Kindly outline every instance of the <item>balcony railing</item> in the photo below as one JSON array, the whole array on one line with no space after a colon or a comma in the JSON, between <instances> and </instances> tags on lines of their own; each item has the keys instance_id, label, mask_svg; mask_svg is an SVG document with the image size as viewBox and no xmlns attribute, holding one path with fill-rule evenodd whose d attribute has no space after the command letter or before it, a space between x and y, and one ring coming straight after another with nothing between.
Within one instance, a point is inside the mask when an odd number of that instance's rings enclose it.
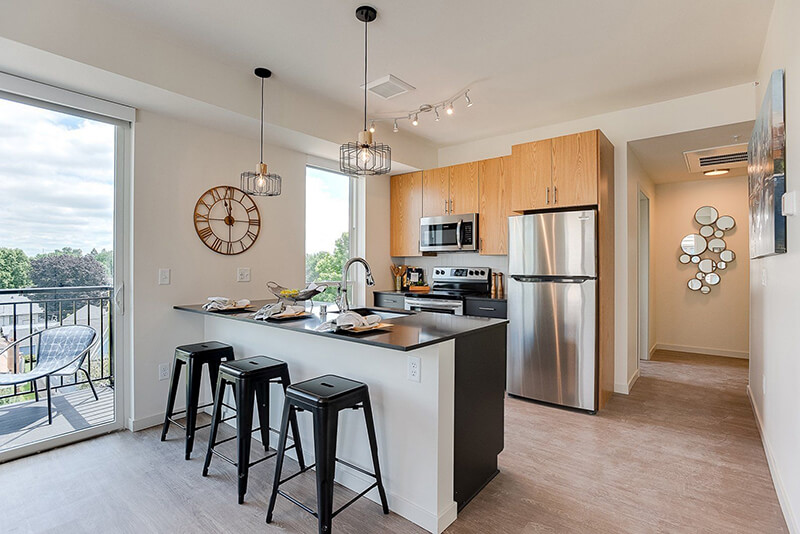
<instances>
[{"instance_id":1,"label":"balcony railing","mask_svg":"<svg viewBox=\"0 0 800 534\"><path fill-rule=\"evenodd\" d=\"M101 340L83 364L95 384L104 383L113 387L114 376L112 342L112 286L87 286L78 287L0 289L0 330L11 341L21 339L32 333L54 326L76 324L93 326ZM0 354L0 367L2 371L18 373L29 371L35 364L37 335L19 346L15 354L8 350ZM34 397L30 382L19 385L0 388L0 404L19 402ZM54 389L69 386L81 386L88 383L83 375L60 377L50 385ZM0 343L1 350L5 343Z\"/></svg>"}]
</instances>

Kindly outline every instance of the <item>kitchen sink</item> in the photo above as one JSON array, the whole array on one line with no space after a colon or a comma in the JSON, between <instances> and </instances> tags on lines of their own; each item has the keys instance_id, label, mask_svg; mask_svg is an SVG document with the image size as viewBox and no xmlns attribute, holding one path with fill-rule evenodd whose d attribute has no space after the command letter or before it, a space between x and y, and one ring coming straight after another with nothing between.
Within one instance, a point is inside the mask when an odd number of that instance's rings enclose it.
<instances>
[{"instance_id":1,"label":"kitchen sink","mask_svg":"<svg viewBox=\"0 0 800 534\"><path fill-rule=\"evenodd\" d=\"M413 314L414 313L400 310L390 310L370 308L354 308L350 310L363 316L370 315L376 315L380 316L382 320L388 320L405 317Z\"/></svg>"}]
</instances>

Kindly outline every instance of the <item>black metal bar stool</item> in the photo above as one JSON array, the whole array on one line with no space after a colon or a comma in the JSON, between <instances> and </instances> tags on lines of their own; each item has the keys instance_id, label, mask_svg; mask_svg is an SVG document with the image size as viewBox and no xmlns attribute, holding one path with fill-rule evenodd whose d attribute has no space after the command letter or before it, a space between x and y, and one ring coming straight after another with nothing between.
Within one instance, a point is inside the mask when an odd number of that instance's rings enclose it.
<instances>
[{"instance_id":1,"label":"black metal bar stool","mask_svg":"<svg viewBox=\"0 0 800 534\"><path fill-rule=\"evenodd\" d=\"M388 514L389 510L380 472L374 423L367 384L334 375L326 375L294 384L287 389L279 439L274 482L265 522L271 523L277 495L281 495L311 514L318 518L319 534L330 533L333 518L373 488L378 488L384 514ZM339 412L343 410L363 408L373 464L374 473L342 460L336 458L336 448ZM284 459L288 425L297 410L309 410L313 416L315 463L284 479L280 478ZM336 461L376 479L374 483L337 510L333 511L333 497L335 466ZM316 512L279 488L281 484L316 466L317 508Z\"/></svg>"},{"instance_id":2,"label":"black metal bar stool","mask_svg":"<svg viewBox=\"0 0 800 534\"><path fill-rule=\"evenodd\" d=\"M237 467L238 483L238 502L242 505L247 488L248 474L250 467L275 456L277 451L250 463L251 437L252 432L260 431L265 451L269 451L269 431L279 432L269 427L269 384L281 384L285 393L290 383L288 366L285 362L264 356L256 356L221 364L219 370L209 441L202 474L207 477L212 456L216 455L231 464ZM225 390L229 383L233 388L236 407L236 435L220 441L216 441L219 425L222 420L222 409ZM296 418L293 413L290 419L293 440L297 455L301 469L305 469L305 465ZM216 445L237 439L237 461L215 450ZM256 398L260 427L253 430L253 406Z\"/></svg>"},{"instance_id":3,"label":"black metal bar stool","mask_svg":"<svg viewBox=\"0 0 800 534\"><path fill-rule=\"evenodd\" d=\"M224 361L234 361L234 352L232 346L216 341L210 341L196 344L183 345L176 348L174 357L171 381L162 432L161 441L165 441L171 423L185 430L186 447L185 452L185 459L189 460L193 447L196 430L210 426L208 424L197 427L196 423L198 410L211 406L212 402L198 407L203 365L208 365L212 395L215 391L219 366ZM187 364L186 381L186 409L175 412L174 408L179 382L181 366ZM186 412L186 424L182 425L175 420L175 415Z\"/></svg>"}]
</instances>

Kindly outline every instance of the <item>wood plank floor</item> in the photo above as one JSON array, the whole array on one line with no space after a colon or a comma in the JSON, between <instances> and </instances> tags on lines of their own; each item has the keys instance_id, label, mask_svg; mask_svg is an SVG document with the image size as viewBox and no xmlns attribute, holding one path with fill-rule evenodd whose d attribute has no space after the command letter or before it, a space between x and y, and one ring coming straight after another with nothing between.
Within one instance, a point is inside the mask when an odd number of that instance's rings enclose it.
<instances>
[{"instance_id":1,"label":"wood plank floor","mask_svg":"<svg viewBox=\"0 0 800 534\"><path fill-rule=\"evenodd\" d=\"M595 417L514 399L506 401L506 447L500 459L501 472L463 512L447 533L643 533L658 532L781 533L786 531L746 393L747 361L662 352L649 362L642 362L642 375L630 396L615 395L605 411ZM174 532L316 532L316 520L281 498L278 503L274 525L264 524L264 510L274 464L271 460L253 467L246 505L237 505L233 468L215 459L208 478L200 477L204 432L191 462L184 461L178 430L167 443L160 443L158 428L136 433L122 432L0 465L0 488L4 488L2 532L121 532L125 533ZM422 529L395 515L383 516L375 503L362 499L334 520L335 533L422 533ZM313 473L298 477L288 489L309 503L313 501ZM353 493L337 486L337 501L345 502Z\"/></svg>"}]
</instances>

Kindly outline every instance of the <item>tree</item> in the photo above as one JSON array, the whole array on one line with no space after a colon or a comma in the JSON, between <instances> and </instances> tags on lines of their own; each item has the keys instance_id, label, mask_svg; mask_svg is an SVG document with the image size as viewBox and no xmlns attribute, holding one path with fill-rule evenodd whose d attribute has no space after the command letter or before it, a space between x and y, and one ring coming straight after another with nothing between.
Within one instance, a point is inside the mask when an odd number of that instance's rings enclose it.
<instances>
[{"instance_id":1,"label":"tree","mask_svg":"<svg viewBox=\"0 0 800 534\"><path fill-rule=\"evenodd\" d=\"M30 277L36 287L72 287L106 285L109 280L105 267L91 255L81 256L74 255L73 253L56 251L55 253L41 254L31 260Z\"/></svg>"},{"instance_id":2,"label":"tree","mask_svg":"<svg viewBox=\"0 0 800 534\"><path fill-rule=\"evenodd\" d=\"M314 253L310 253L306 255L306 278L308 282L317 281L337 281L341 279L343 266L350 257L350 250L349 233L345 232L335 241L333 254L327 251L322 251ZM314 297L314 300L320 301L331 302L335 299L338 291L334 288L327 288L324 292Z\"/></svg>"},{"instance_id":3,"label":"tree","mask_svg":"<svg viewBox=\"0 0 800 534\"><path fill-rule=\"evenodd\" d=\"M105 267L107 276L110 280L113 273L113 251L108 251L104 247L102 251L98 252L97 249L92 249L92 251L88 254L93 257Z\"/></svg>"},{"instance_id":4,"label":"tree","mask_svg":"<svg viewBox=\"0 0 800 534\"><path fill-rule=\"evenodd\" d=\"M12 289L29 287L31 284L30 274L31 266L31 262L27 255L20 249L0 248L0 289Z\"/></svg>"}]
</instances>

